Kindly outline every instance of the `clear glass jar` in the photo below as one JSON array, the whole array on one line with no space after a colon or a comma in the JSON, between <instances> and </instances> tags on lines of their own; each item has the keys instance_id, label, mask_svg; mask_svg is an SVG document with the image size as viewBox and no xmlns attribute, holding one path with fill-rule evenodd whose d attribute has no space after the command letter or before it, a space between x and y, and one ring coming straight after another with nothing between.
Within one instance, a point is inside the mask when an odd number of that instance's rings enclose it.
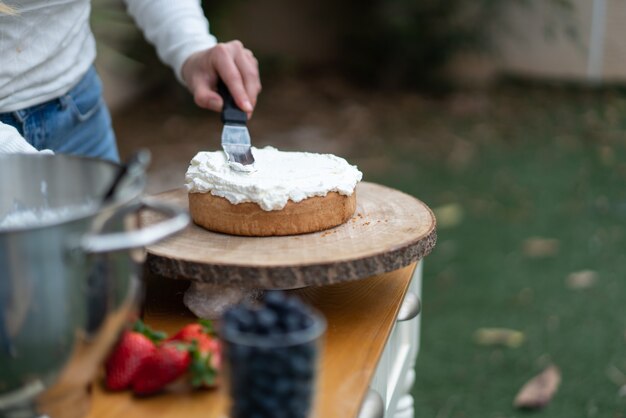
<instances>
[{"instance_id":1,"label":"clear glass jar","mask_svg":"<svg viewBox=\"0 0 626 418\"><path fill-rule=\"evenodd\" d=\"M222 333L224 359L223 370L225 378L221 386L226 391L225 396L228 400L227 410L229 418L310 418L315 417L316 388L324 333L326 329L326 322L322 315L311 310L310 323L305 329L277 335L263 335L240 332Z\"/></svg>"}]
</instances>

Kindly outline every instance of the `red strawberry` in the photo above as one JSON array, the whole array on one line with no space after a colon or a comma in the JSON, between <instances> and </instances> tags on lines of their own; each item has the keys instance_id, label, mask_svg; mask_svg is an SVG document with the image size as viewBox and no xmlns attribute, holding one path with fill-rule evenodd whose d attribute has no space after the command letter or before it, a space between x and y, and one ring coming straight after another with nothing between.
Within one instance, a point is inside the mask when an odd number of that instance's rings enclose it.
<instances>
[{"instance_id":1,"label":"red strawberry","mask_svg":"<svg viewBox=\"0 0 626 418\"><path fill-rule=\"evenodd\" d=\"M207 348L207 352L211 354L211 362L210 360L211 365L214 369L219 370L221 365L221 345L218 339L213 339L210 343Z\"/></svg>"},{"instance_id":2,"label":"red strawberry","mask_svg":"<svg viewBox=\"0 0 626 418\"><path fill-rule=\"evenodd\" d=\"M214 331L211 322L207 320L199 320L198 322L185 325L184 327L171 337L167 341L182 341L190 343L195 339L199 339L203 336L208 336L210 337L214 335Z\"/></svg>"},{"instance_id":3,"label":"red strawberry","mask_svg":"<svg viewBox=\"0 0 626 418\"><path fill-rule=\"evenodd\" d=\"M156 352L145 360L138 371L133 381L133 390L136 395L149 395L160 391L167 385L177 379L185 373L191 363L192 358L187 346L177 343L167 342L157 348Z\"/></svg>"},{"instance_id":4,"label":"red strawberry","mask_svg":"<svg viewBox=\"0 0 626 418\"><path fill-rule=\"evenodd\" d=\"M191 383L193 387L205 387L210 388L216 386L218 378L218 372L221 362L221 353L219 340L203 335L193 340L195 341L191 344L192 363L190 367L191 377Z\"/></svg>"},{"instance_id":5,"label":"red strawberry","mask_svg":"<svg viewBox=\"0 0 626 418\"><path fill-rule=\"evenodd\" d=\"M106 362L106 387L111 390L121 390L129 387L137 372L144 361L155 353L157 349L154 343L147 337L140 333L132 331L125 331L116 347Z\"/></svg>"},{"instance_id":6,"label":"red strawberry","mask_svg":"<svg viewBox=\"0 0 626 418\"><path fill-rule=\"evenodd\" d=\"M181 341L191 343L195 339L201 336L205 335L202 325L198 323L192 323L186 325L182 328L175 334L167 339L167 341Z\"/></svg>"},{"instance_id":7,"label":"red strawberry","mask_svg":"<svg viewBox=\"0 0 626 418\"><path fill-rule=\"evenodd\" d=\"M216 345L219 344L216 339L206 335L202 334L197 336L191 341L191 343L196 342L198 350L202 355L208 355L212 353L216 349Z\"/></svg>"},{"instance_id":8,"label":"red strawberry","mask_svg":"<svg viewBox=\"0 0 626 418\"><path fill-rule=\"evenodd\" d=\"M168 340L188 342L187 343L191 344L190 348L192 357L192 363L190 367L192 387L214 387L216 384L217 372L221 363L221 353L219 341L214 336L214 332L211 321L206 320L199 320L198 322L186 325Z\"/></svg>"}]
</instances>

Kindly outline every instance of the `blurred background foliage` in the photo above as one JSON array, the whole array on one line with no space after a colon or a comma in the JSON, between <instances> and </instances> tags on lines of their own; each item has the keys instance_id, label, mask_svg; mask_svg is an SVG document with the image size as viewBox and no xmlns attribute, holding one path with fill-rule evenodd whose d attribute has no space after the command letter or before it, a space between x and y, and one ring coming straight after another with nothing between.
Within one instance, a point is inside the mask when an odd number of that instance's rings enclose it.
<instances>
[{"instance_id":1,"label":"blurred background foliage","mask_svg":"<svg viewBox=\"0 0 626 418\"><path fill-rule=\"evenodd\" d=\"M316 6L305 8L308 19L325 22L319 25L329 32L333 46L331 62L323 61L300 60L292 54L261 48L256 52L265 78L292 73L307 73L327 70L330 64L332 70L344 75L355 82L372 87L412 89L433 92L447 91L454 86L454 78L447 69L450 64L458 55L463 53L498 54L498 41L501 36L525 37L509 27L507 13L514 7L533 8L540 4L547 13L543 31L546 38L565 36L574 39L577 35L577 22L571 0L364 0L344 0L339 2L322 1ZM108 55L117 71L124 71L135 74L143 67L142 80L170 80L169 74L158 60L152 47L148 45L125 12L122 0L95 0L92 23L99 42L100 53ZM241 38L233 28L234 18L251 0L203 0L202 6L210 20L212 33L224 41ZM261 16L248 31L250 39L243 39L244 43L254 45L254 32L265 31L264 27L273 23L267 20L269 16Z\"/></svg>"},{"instance_id":2,"label":"blurred background foliage","mask_svg":"<svg viewBox=\"0 0 626 418\"><path fill-rule=\"evenodd\" d=\"M523 36L519 33L511 33L507 25L507 12L514 6L531 8L538 3L533 0L370 0L364 1L351 0L339 2L342 16L350 16L341 27L339 35L341 69L369 85L399 88L412 88L422 90L439 90L451 87L452 80L446 68L458 54L470 52L481 53L497 53L498 47L496 32L505 36ZM542 4L549 4L551 18L545 29L546 36L565 34L575 36L576 28L572 4L567 0L543 0Z\"/></svg>"}]
</instances>

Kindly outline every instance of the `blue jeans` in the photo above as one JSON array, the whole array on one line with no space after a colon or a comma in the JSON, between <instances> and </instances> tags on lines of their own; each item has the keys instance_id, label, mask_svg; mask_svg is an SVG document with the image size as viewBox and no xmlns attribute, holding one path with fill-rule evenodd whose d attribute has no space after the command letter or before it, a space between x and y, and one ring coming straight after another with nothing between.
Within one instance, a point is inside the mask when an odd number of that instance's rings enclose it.
<instances>
[{"instance_id":1,"label":"blue jeans","mask_svg":"<svg viewBox=\"0 0 626 418\"><path fill-rule=\"evenodd\" d=\"M79 83L66 94L56 99L24 109L12 112L0 113L0 121L15 127L29 143L39 150L48 149L61 154L69 154L93 157L116 162L120 162L114 133L112 129L110 114L102 97L102 85L95 68L91 67Z\"/></svg>"}]
</instances>

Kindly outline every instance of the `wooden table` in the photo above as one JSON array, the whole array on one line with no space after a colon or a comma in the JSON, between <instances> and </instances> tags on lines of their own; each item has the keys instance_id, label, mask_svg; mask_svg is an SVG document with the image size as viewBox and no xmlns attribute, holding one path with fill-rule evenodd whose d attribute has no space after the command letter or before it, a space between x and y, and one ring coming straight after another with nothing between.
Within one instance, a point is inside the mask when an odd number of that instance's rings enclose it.
<instances>
[{"instance_id":1,"label":"wooden table","mask_svg":"<svg viewBox=\"0 0 626 418\"><path fill-rule=\"evenodd\" d=\"M395 329L399 311L415 275L420 273L415 263L401 269L358 281L289 291L300 296L323 313L328 322L321 367L317 417L326 418L356 418L375 378L389 348L388 339ZM136 399L129 392L112 394L103 391L100 385L96 383L92 408L89 418L130 417L136 418L219 417L224 416L224 402L223 393L217 390L178 394L165 394L145 399ZM144 319L151 326L171 333L185 324L193 321L194 317L182 304L182 296L189 283L185 281L171 280L149 274L147 281L147 289ZM404 368L412 368L417 351L417 342L409 341L411 352ZM379 394L384 400L388 394Z\"/></svg>"}]
</instances>

